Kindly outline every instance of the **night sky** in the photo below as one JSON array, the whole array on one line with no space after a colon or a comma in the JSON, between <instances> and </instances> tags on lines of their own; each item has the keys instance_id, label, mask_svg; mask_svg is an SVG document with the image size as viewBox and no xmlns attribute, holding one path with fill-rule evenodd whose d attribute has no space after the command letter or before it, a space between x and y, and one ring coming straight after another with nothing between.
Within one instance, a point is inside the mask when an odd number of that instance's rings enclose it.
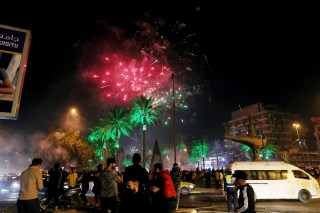
<instances>
[{"instance_id":1,"label":"night sky","mask_svg":"<svg viewBox=\"0 0 320 213\"><path fill-rule=\"evenodd\" d=\"M118 32L122 32L126 39L137 39L137 35L142 35L138 23L148 23L156 35L162 35L170 44L170 53L165 57L175 65L176 79L180 84L193 89L185 100L189 107L187 110L177 110L177 134L186 138L188 142L199 137L208 138L209 142L216 140L222 141L223 129L222 123L231 119L231 111L259 102L263 104L278 104L286 111L300 114L306 125L310 125L310 116L320 116L320 80L319 15L314 5L231 5L221 5L199 1L183 1L174 4L170 1L159 1L142 4L121 2L112 4L108 1L92 1L84 3L77 1L52 1L37 5L24 4L8 5L8 10L0 12L0 24L32 30L31 46L22 95L20 111L17 120L0 120L0 147L15 147L22 150L36 145L41 136L56 128L64 128L68 109L72 106L78 107L81 118L74 128L80 129L86 137L89 128L93 127L104 114L104 110L115 103L111 100L101 99L101 90L78 66L80 61L89 66L94 58L99 56L99 44L109 44L116 45L115 39ZM157 138L160 144L172 142L172 126L151 127L148 133L148 143L152 142ZM137 135L123 141L138 140L141 136L140 131L136 131ZM184 124L179 123L179 119L184 119ZM84 53L84 49L93 51Z\"/></svg>"}]
</instances>

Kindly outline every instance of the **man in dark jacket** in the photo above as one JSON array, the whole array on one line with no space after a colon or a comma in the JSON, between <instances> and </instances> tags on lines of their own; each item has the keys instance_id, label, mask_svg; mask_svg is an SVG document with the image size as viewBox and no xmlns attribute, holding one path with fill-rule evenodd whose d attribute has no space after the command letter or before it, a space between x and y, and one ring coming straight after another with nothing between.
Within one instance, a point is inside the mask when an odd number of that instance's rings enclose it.
<instances>
[{"instance_id":1,"label":"man in dark jacket","mask_svg":"<svg viewBox=\"0 0 320 213\"><path fill-rule=\"evenodd\" d=\"M178 210L180 201L181 185L182 173L180 168L177 163L174 163L171 172L170 170L170 175L174 184L175 190L176 190L177 198L176 210Z\"/></svg>"},{"instance_id":2,"label":"man in dark jacket","mask_svg":"<svg viewBox=\"0 0 320 213\"><path fill-rule=\"evenodd\" d=\"M80 178L81 186L81 192L80 194L81 198L85 204L86 205L88 206L89 205L86 195L87 191L88 193L89 187L89 183L91 180L91 175L89 171L87 170L83 170L83 172Z\"/></svg>"},{"instance_id":3,"label":"man in dark jacket","mask_svg":"<svg viewBox=\"0 0 320 213\"><path fill-rule=\"evenodd\" d=\"M61 189L60 191L60 186L62 179L62 175L63 177L61 170L58 168L60 168L60 164L59 163L55 163L52 169L49 170L48 174L50 175L49 177L48 196L44 203L46 207L47 206L48 206L52 197L54 200L54 209L57 210L59 205L59 200Z\"/></svg>"},{"instance_id":4,"label":"man in dark jacket","mask_svg":"<svg viewBox=\"0 0 320 213\"><path fill-rule=\"evenodd\" d=\"M142 191L149 191L150 184L147 170L140 165L141 160L141 156L139 153L135 153L132 158L133 165L129 166L125 168L124 177L124 183L125 183L130 179L135 179L139 181L139 190Z\"/></svg>"},{"instance_id":5,"label":"man in dark jacket","mask_svg":"<svg viewBox=\"0 0 320 213\"><path fill-rule=\"evenodd\" d=\"M151 182L150 193L152 200L152 205L153 213L171 213L171 208L170 210L168 200L165 194L160 190L159 186L157 186L157 182Z\"/></svg>"},{"instance_id":6,"label":"man in dark jacket","mask_svg":"<svg viewBox=\"0 0 320 213\"><path fill-rule=\"evenodd\" d=\"M255 193L253 189L250 185L246 183L247 177L247 173L239 170L234 173L232 177L236 178L235 179L234 184L238 189L240 193L238 200L238 207L234 210L237 212L251 213L255 213L255 202L256 198Z\"/></svg>"}]
</instances>

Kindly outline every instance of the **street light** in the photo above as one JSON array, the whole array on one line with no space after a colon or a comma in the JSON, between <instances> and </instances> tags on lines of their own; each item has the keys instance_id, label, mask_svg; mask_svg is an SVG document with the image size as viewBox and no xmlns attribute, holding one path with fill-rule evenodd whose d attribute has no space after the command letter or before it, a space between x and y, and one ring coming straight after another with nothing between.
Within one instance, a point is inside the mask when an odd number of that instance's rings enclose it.
<instances>
[{"instance_id":1,"label":"street light","mask_svg":"<svg viewBox=\"0 0 320 213\"><path fill-rule=\"evenodd\" d=\"M76 108L73 108L69 109L69 110L67 114L66 128L66 132L68 132L69 118L69 114L72 113L70 114L75 114L77 112Z\"/></svg>"},{"instance_id":2,"label":"street light","mask_svg":"<svg viewBox=\"0 0 320 213\"><path fill-rule=\"evenodd\" d=\"M296 123L295 123L293 123L293 127L295 127L297 135L297 141L299 141L300 140L299 135L298 127L299 129L300 125Z\"/></svg>"},{"instance_id":3,"label":"street light","mask_svg":"<svg viewBox=\"0 0 320 213\"><path fill-rule=\"evenodd\" d=\"M171 78L173 83L172 98L173 115L173 138L174 154L174 163L176 163L176 127L175 123L176 121L175 114L176 112L175 107L175 91L174 78L175 76L172 72Z\"/></svg>"},{"instance_id":4,"label":"street light","mask_svg":"<svg viewBox=\"0 0 320 213\"><path fill-rule=\"evenodd\" d=\"M295 123L294 122L293 127L295 127L297 135L297 140L299 143L300 148L306 153L307 161L308 159L308 163L310 166L310 161L308 152L307 151L307 145L305 140L301 140L300 142L299 132L298 129L300 126L299 124ZM304 165L306 165L306 163L304 160Z\"/></svg>"}]
</instances>

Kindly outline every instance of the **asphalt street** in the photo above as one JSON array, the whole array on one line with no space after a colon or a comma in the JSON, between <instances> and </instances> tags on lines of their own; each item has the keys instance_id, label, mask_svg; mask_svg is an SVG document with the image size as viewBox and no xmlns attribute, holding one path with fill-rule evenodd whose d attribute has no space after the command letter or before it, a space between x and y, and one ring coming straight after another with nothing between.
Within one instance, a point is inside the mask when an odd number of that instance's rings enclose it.
<instances>
[{"instance_id":1,"label":"asphalt street","mask_svg":"<svg viewBox=\"0 0 320 213\"><path fill-rule=\"evenodd\" d=\"M226 212L226 205L225 198L223 194L222 190L210 189L198 189L189 195L181 196L180 207L179 211L176 213L207 213L222 212ZM297 200L258 200L256 204L256 212L273 213L311 213L320 212L320 199L314 199L308 203L302 203ZM5 193L0 195L0 213L16 213L16 203L17 193ZM85 206L81 208L75 209L60 209L58 212L83 213L88 212L99 212L99 209L94 207L94 199L92 193L88 193L87 197L90 204L90 206ZM53 212L53 208L47 208L44 212Z\"/></svg>"}]
</instances>

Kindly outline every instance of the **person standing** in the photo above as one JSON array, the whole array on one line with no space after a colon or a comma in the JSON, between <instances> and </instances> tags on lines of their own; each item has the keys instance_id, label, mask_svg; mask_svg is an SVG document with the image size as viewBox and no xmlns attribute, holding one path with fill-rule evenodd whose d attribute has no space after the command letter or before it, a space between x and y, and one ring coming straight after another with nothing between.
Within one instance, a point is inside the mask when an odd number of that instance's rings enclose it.
<instances>
[{"instance_id":1,"label":"person standing","mask_svg":"<svg viewBox=\"0 0 320 213\"><path fill-rule=\"evenodd\" d=\"M118 183L122 183L123 181L123 177L121 173L119 173L115 170L116 166L116 163L115 158L108 158L106 162L107 166L105 170L102 173L99 178L101 182L101 195L100 193L101 212L106 213L108 209L113 213L117 213L118 209Z\"/></svg>"},{"instance_id":2,"label":"person standing","mask_svg":"<svg viewBox=\"0 0 320 213\"><path fill-rule=\"evenodd\" d=\"M101 183L99 179L99 177L102 172L103 168L102 164L98 164L97 167L97 171L95 172L93 177L94 181L94 185L92 189L92 191L95 195L95 207L98 207L99 205L100 195L101 187Z\"/></svg>"},{"instance_id":3,"label":"person standing","mask_svg":"<svg viewBox=\"0 0 320 213\"><path fill-rule=\"evenodd\" d=\"M204 173L204 175L206 182L206 186L208 189L211 188L211 178L212 180L211 176L211 172L212 171L208 170Z\"/></svg>"},{"instance_id":4,"label":"person standing","mask_svg":"<svg viewBox=\"0 0 320 213\"><path fill-rule=\"evenodd\" d=\"M176 204L177 206L176 197L176 190L175 190L173 182L168 171L163 170L162 165L161 163L157 163L155 164L154 165L154 176L153 181L154 181L156 186L159 186L160 190L166 195L168 202L169 208L172 213L176 212Z\"/></svg>"},{"instance_id":5,"label":"person standing","mask_svg":"<svg viewBox=\"0 0 320 213\"><path fill-rule=\"evenodd\" d=\"M132 158L133 165L129 166L125 168L124 177L124 183L126 183L130 177L138 180L139 182L139 191L149 191L150 184L147 170L140 165L141 159L141 155L138 153L134 153L133 157Z\"/></svg>"},{"instance_id":6,"label":"person standing","mask_svg":"<svg viewBox=\"0 0 320 213\"><path fill-rule=\"evenodd\" d=\"M214 172L215 182L215 188L218 189L222 186L219 185L220 181L220 172L221 171L217 170Z\"/></svg>"},{"instance_id":7,"label":"person standing","mask_svg":"<svg viewBox=\"0 0 320 213\"><path fill-rule=\"evenodd\" d=\"M45 206L47 207L49 204L52 198L54 199L54 209L57 210L58 210L59 201L60 193L60 187L63 175L60 169L60 165L59 163L55 163L52 169L50 169L48 173L49 175L49 176L48 196L44 203Z\"/></svg>"},{"instance_id":8,"label":"person standing","mask_svg":"<svg viewBox=\"0 0 320 213\"><path fill-rule=\"evenodd\" d=\"M181 185L182 173L180 168L177 163L174 163L171 172L170 170L170 175L172 179L176 192L176 209L177 211L179 207L180 197L181 189Z\"/></svg>"},{"instance_id":9,"label":"person standing","mask_svg":"<svg viewBox=\"0 0 320 213\"><path fill-rule=\"evenodd\" d=\"M162 192L157 184L157 182L151 182L150 193L152 201L152 205L153 213L171 213L171 209L170 211L169 206L168 200L165 194Z\"/></svg>"},{"instance_id":10,"label":"person standing","mask_svg":"<svg viewBox=\"0 0 320 213\"><path fill-rule=\"evenodd\" d=\"M20 180L20 185L19 196L17 202L18 213L36 213L40 212L40 201L38 195L38 191L43 189L43 185L42 174L40 170L42 162L42 158L34 158L31 165L25 170L21 173Z\"/></svg>"},{"instance_id":11,"label":"person standing","mask_svg":"<svg viewBox=\"0 0 320 213\"><path fill-rule=\"evenodd\" d=\"M75 167L71 167L71 171L69 173L67 177L69 189L75 188L77 184L78 178L78 172L77 174L76 169Z\"/></svg>"},{"instance_id":12,"label":"person standing","mask_svg":"<svg viewBox=\"0 0 320 213\"><path fill-rule=\"evenodd\" d=\"M255 193L252 187L247 183L246 184L247 176L246 172L240 170L238 171L237 171L231 176L235 178L234 185L238 188L240 193L239 195L238 202L238 206L235 210L235 212L254 213L255 213L255 202L256 198Z\"/></svg>"},{"instance_id":13,"label":"person standing","mask_svg":"<svg viewBox=\"0 0 320 213\"><path fill-rule=\"evenodd\" d=\"M91 179L91 176L88 170L83 170L83 172L79 180L81 183L81 191L80 196L83 201L85 204L85 205L89 206L90 204L89 205L86 195L87 191L88 193L89 187L89 183Z\"/></svg>"},{"instance_id":14,"label":"person standing","mask_svg":"<svg viewBox=\"0 0 320 213\"><path fill-rule=\"evenodd\" d=\"M224 190L226 194L227 206L227 211L229 212L233 212L238 206L238 191L236 187L233 183L234 182L234 178L232 176L231 171L226 171L226 173L224 176ZM235 208L232 208L233 207Z\"/></svg>"}]
</instances>

